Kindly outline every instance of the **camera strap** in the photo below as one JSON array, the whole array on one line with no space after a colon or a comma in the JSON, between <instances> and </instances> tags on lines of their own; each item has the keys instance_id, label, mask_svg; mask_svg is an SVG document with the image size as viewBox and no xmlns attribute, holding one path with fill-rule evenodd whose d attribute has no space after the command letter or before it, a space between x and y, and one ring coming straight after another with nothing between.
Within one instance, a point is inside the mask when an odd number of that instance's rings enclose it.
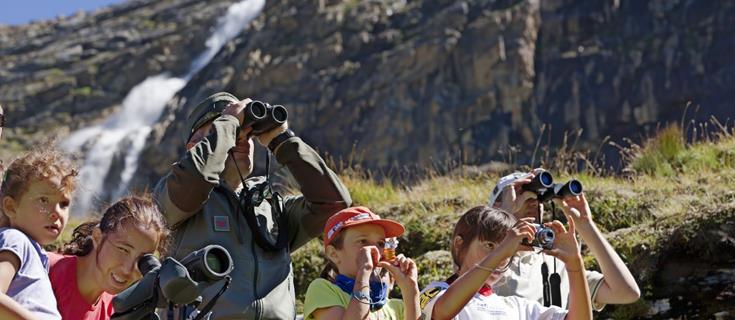
<instances>
[{"instance_id":1,"label":"camera strap","mask_svg":"<svg viewBox=\"0 0 735 320\"><path fill-rule=\"evenodd\" d=\"M557 258L554 256L554 270L553 274L549 275L549 269L545 259L545 257L541 267L543 298L543 304L546 308L552 305L562 307L561 294L561 278L557 271ZM555 206L552 201L551 206L552 221L555 219ZM541 208L539 205L538 221L542 221L542 215Z\"/></svg>"},{"instance_id":2,"label":"camera strap","mask_svg":"<svg viewBox=\"0 0 735 320\"><path fill-rule=\"evenodd\" d=\"M548 308L551 304L551 300L550 296L551 294L549 282L548 273L549 273L548 266L545 261L544 261L541 266L542 279L543 305Z\"/></svg>"},{"instance_id":3,"label":"camera strap","mask_svg":"<svg viewBox=\"0 0 735 320\"><path fill-rule=\"evenodd\" d=\"M241 191L238 201L238 210L237 217L242 212L251 231L254 241L263 249L269 251L279 251L288 247L289 225L287 216L283 212L283 200L279 193L273 191L270 178L270 153L266 154L266 181L256 185L248 190ZM264 201L269 201L271 213L278 230L278 234L274 243L270 238L270 235L267 230L267 226L260 226L254 209L260 205ZM245 185L245 180L236 162L235 163L237 170L244 187Z\"/></svg>"},{"instance_id":4,"label":"camera strap","mask_svg":"<svg viewBox=\"0 0 735 320\"><path fill-rule=\"evenodd\" d=\"M549 277L551 304L555 306L562 307L561 292L561 278L557 271L557 262L558 258L554 257L554 271ZM551 201L551 208L552 220L555 220L556 210L555 204Z\"/></svg>"},{"instance_id":5,"label":"camera strap","mask_svg":"<svg viewBox=\"0 0 735 320\"><path fill-rule=\"evenodd\" d=\"M202 320L206 316L207 316L214 306L217 301L225 291L229 288L232 279L229 275L225 277L225 282L220 290L199 312L193 320Z\"/></svg>"}]
</instances>

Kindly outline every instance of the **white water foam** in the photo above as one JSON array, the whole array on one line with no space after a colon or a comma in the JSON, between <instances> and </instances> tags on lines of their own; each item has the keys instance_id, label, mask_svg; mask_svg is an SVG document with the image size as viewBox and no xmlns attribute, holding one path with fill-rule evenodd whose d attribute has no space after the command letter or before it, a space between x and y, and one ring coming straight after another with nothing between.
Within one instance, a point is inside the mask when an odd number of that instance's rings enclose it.
<instances>
[{"instance_id":1,"label":"white water foam","mask_svg":"<svg viewBox=\"0 0 735 320\"><path fill-rule=\"evenodd\" d=\"M72 152L80 152L84 147L87 151L80 173L80 187L75 196L74 212L86 214L92 207L93 199L104 194L111 195L112 202L126 194L130 182L137 169L138 159L153 125L160 117L167 102L198 72L207 65L225 44L240 33L248 23L254 19L263 9L266 0L245 0L234 4L229 7L225 16L219 19L217 27L205 44L207 48L191 64L188 72L182 77L172 77L164 73L149 77L132 89L123 101L121 110L108 118L104 123L73 132L67 140L61 144L62 149ZM104 182L109 173L115 154L125 154L124 168L120 174L119 184L116 190L103 190Z\"/></svg>"}]
</instances>

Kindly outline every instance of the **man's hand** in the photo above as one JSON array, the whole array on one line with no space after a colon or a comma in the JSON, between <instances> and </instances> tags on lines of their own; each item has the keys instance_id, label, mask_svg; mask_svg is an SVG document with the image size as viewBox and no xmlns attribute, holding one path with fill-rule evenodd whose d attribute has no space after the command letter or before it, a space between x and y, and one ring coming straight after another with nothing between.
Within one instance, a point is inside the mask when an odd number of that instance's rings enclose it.
<instances>
[{"instance_id":1,"label":"man's hand","mask_svg":"<svg viewBox=\"0 0 735 320\"><path fill-rule=\"evenodd\" d=\"M535 193L523 191L523 186L532 182L532 181L535 176L533 173L529 173L526 177L517 180L503 190L501 194L501 209L513 214L514 214L522 209L523 205L527 200L536 198Z\"/></svg>"},{"instance_id":2,"label":"man's hand","mask_svg":"<svg viewBox=\"0 0 735 320\"><path fill-rule=\"evenodd\" d=\"M250 98L246 98L239 101L230 103L222 112L222 114L235 116L239 121L241 125L244 121L244 111L247 106L252 100Z\"/></svg>"},{"instance_id":3,"label":"man's hand","mask_svg":"<svg viewBox=\"0 0 735 320\"><path fill-rule=\"evenodd\" d=\"M256 136L257 141L263 146L267 148L270 142L277 136L282 133L287 131L288 129L288 122L286 121L280 126L266 132L260 134Z\"/></svg>"}]
</instances>

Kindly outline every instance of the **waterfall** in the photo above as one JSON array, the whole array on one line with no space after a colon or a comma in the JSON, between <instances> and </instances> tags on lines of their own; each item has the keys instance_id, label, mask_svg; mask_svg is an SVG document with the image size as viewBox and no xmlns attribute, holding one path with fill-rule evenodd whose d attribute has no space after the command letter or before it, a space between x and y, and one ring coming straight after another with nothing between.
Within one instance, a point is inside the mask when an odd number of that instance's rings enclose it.
<instances>
[{"instance_id":1,"label":"waterfall","mask_svg":"<svg viewBox=\"0 0 735 320\"><path fill-rule=\"evenodd\" d=\"M167 102L198 72L207 65L220 49L240 32L253 19L260 13L266 0L244 0L229 6L226 15L219 19L216 28L206 41L206 50L198 55L190 65L188 72L183 77L172 77L165 73L149 77L131 89L123 101L120 111L112 115L101 124L75 131L60 146L69 152L80 152L83 148L87 150L80 172L80 186L74 197L74 212L86 214L92 209L93 199L99 194L110 194L113 201L126 194L130 182L137 169L138 159L153 125L158 121ZM105 181L109 174L115 154L124 154L124 167L120 174L116 190L103 190Z\"/></svg>"}]
</instances>

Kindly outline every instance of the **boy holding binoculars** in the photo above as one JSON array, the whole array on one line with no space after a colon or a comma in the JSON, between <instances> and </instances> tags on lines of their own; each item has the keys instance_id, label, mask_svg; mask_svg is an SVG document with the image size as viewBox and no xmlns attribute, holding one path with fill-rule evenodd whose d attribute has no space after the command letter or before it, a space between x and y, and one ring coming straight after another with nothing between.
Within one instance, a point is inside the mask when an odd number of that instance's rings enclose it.
<instances>
[{"instance_id":1,"label":"boy holding binoculars","mask_svg":"<svg viewBox=\"0 0 735 320\"><path fill-rule=\"evenodd\" d=\"M625 304L635 302L640 296L640 291L632 275L622 260L602 234L593 220L589 205L579 186L578 194L568 194L542 197L551 200L561 208L567 219L573 221L579 234L599 264L602 272L586 271L585 276L589 286L593 308L599 312L606 304ZM566 308L569 292L567 271L564 263L547 255L524 252L519 254L512 262L509 269L493 287L494 292L502 296L518 296L537 301L545 306L554 305ZM539 201L539 194L526 186L539 182L543 175L551 176L544 169L538 168L529 173L518 172L501 178L492 192L488 205L508 211L515 215L517 219L543 217L544 203Z\"/></svg>"}]
</instances>

